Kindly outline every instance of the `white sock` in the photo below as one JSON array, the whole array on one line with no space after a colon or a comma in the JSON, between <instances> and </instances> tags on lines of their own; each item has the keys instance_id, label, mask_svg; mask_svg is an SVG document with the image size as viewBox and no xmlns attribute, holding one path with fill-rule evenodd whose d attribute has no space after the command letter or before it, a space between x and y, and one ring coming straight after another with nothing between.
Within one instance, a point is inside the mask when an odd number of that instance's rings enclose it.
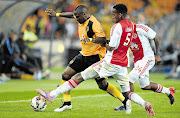
<instances>
[{"instance_id":1,"label":"white sock","mask_svg":"<svg viewBox=\"0 0 180 118\"><path fill-rule=\"evenodd\" d=\"M137 93L131 92L128 94L128 97L129 99L137 104L142 105L145 109L145 102Z\"/></svg>"},{"instance_id":2,"label":"white sock","mask_svg":"<svg viewBox=\"0 0 180 118\"><path fill-rule=\"evenodd\" d=\"M71 80L67 81L56 89L50 92L50 96L55 98L56 97L61 94L66 92L76 87L78 84L74 79L69 79Z\"/></svg>"},{"instance_id":3,"label":"white sock","mask_svg":"<svg viewBox=\"0 0 180 118\"><path fill-rule=\"evenodd\" d=\"M157 90L153 91L159 93L163 93L167 95L171 94L170 93L170 92L169 88L164 87L159 84L158 83L158 87Z\"/></svg>"}]
</instances>

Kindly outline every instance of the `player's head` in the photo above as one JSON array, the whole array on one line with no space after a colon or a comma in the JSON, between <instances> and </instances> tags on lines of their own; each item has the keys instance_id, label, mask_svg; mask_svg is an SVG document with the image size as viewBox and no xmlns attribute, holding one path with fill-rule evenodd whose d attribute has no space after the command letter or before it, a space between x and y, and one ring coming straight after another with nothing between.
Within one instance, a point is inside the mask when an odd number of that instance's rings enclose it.
<instances>
[{"instance_id":1,"label":"player's head","mask_svg":"<svg viewBox=\"0 0 180 118\"><path fill-rule=\"evenodd\" d=\"M117 23L121 20L126 18L127 12L128 11L126 6L123 4L118 4L114 6L112 10L112 18L115 23Z\"/></svg>"},{"instance_id":2,"label":"player's head","mask_svg":"<svg viewBox=\"0 0 180 118\"><path fill-rule=\"evenodd\" d=\"M87 12L87 10L86 6L83 5L79 5L79 6L75 8L74 13L75 16L77 21L81 24L82 24L86 21L88 17Z\"/></svg>"}]
</instances>

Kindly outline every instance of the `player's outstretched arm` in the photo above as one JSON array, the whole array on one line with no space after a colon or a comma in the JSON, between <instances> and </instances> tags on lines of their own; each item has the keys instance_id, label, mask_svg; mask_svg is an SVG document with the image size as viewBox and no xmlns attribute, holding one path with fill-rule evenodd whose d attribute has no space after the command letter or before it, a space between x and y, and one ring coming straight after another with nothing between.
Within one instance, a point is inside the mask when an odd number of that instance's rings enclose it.
<instances>
[{"instance_id":1,"label":"player's outstretched arm","mask_svg":"<svg viewBox=\"0 0 180 118\"><path fill-rule=\"evenodd\" d=\"M74 18L74 13L73 12L69 12L57 13L52 9L48 9L48 8L45 10L46 14L47 12L49 16L56 17L63 17L70 18Z\"/></svg>"},{"instance_id":2,"label":"player's outstretched arm","mask_svg":"<svg viewBox=\"0 0 180 118\"><path fill-rule=\"evenodd\" d=\"M157 64L161 62L162 60L160 56L160 52L159 43L159 37L156 35L154 39L156 49L155 58L155 63Z\"/></svg>"},{"instance_id":3,"label":"player's outstretched arm","mask_svg":"<svg viewBox=\"0 0 180 118\"><path fill-rule=\"evenodd\" d=\"M91 38L87 38L85 37L80 40L84 43L84 44L88 42L92 42L97 44L101 44L101 46L105 47L106 41L106 37L98 37L97 39Z\"/></svg>"}]
</instances>

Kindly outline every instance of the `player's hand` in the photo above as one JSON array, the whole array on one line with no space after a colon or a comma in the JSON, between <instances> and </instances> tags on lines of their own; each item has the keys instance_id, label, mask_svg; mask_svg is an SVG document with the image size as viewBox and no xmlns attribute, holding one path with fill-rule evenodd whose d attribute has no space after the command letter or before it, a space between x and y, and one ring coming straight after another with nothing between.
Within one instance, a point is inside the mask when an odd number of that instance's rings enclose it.
<instances>
[{"instance_id":1,"label":"player's hand","mask_svg":"<svg viewBox=\"0 0 180 118\"><path fill-rule=\"evenodd\" d=\"M158 64L162 61L161 57L159 56L161 55L155 55L155 63Z\"/></svg>"},{"instance_id":2,"label":"player's hand","mask_svg":"<svg viewBox=\"0 0 180 118\"><path fill-rule=\"evenodd\" d=\"M52 9L48 9L48 8L45 10L46 14L47 12L49 16L56 17L56 12Z\"/></svg>"},{"instance_id":3,"label":"player's hand","mask_svg":"<svg viewBox=\"0 0 180 118\"><path fill-rule=\"evenodd\" d=\"M85 43L90 42L90 39L85 37L81 39L82 43L87 44Z\"/></svg>"}]
</instances>

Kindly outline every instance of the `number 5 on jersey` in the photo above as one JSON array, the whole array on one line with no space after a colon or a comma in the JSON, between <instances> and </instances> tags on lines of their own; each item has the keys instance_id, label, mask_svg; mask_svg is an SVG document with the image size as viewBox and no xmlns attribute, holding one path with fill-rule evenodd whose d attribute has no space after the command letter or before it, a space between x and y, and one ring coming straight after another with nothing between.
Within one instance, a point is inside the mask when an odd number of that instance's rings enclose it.
<instances>
[{"instance_id":1,"label":"number 5 on jersey","mask_svg":"<svg viewBox=\"0 0 180 118\"><path fill-rule=\"evenodd\" d=\"M131 33L127 33L126 39L123 45L126 46L128 45L131 40L130 39Z\"/></svg>"}]
</instances>

